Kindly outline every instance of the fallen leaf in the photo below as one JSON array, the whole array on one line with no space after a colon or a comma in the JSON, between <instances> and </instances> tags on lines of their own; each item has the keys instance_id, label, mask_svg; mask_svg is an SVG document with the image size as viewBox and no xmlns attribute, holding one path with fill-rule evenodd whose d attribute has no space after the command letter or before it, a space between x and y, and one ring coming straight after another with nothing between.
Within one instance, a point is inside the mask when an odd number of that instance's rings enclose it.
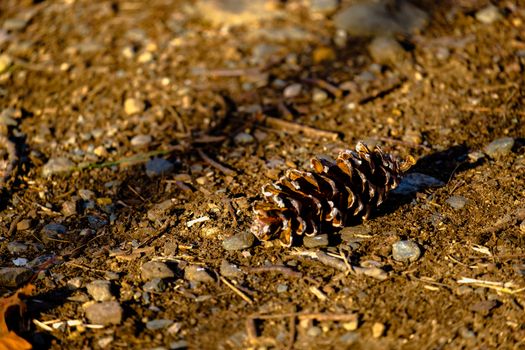
<instances>
[{"instance_id":1,"label":"fallen leaf","mask_svg":"<svg viewBox=\"0 0 525 350\"><path fill-rule=\"evenodd\" d=\"M0 350L27 350L32 349L32 345L23 338L19 336L13 331L9 330L7 324L6 319L9 313L13 312L18 308L18 315L21 319L26 310L26 305L20 297L22 295L28 296L32 294L35 288L32 284L28 284L17 291L11 296L0 299Z\"/></svg>"}]
</instances>

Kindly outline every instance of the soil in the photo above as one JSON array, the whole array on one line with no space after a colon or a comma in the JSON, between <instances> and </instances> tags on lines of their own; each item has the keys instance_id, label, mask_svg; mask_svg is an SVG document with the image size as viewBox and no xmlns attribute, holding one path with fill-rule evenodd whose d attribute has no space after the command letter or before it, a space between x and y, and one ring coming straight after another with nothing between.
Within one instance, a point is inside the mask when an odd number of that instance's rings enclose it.
<instances>
[{"instance_id":1,"label":"soil","mask_svg":"<svg viewBox=\"0 0 525 350\"><path fill-rule=\"evenodd\" d=\"M29 300L28 317L57 327L50 331L34 324L23 334L37 348L62 349L166 349L186 346L191 349L362 349L525 349L525 254L525 164L524 119L525 9L522 2L497 1L502 19L484 24L474 16L488 1L424 2L417 4L429 14L429 24L419 33L396 37L404 52L388 62L375 62L368 51L371 39L348 36L341 45L330 14L311 13L307 1L280 1L270 11L285 11L286 15L233 24L208 22L196 2L170 1L50 1L4 0L0 6L0 50L13 61L0 75L0 110L10 125L1 129L16 146L15 168L4 180L0 216L0 266L10 267L22 256L34 270L37 293ZM260 186L278 178L288 168L305 168L313 155L336 156L340 149L351 148L360 140L379 145L401 158L411 154L418 162L409 172L424 173L444 182L442 187L425 189L408 197L393 196L359 227L363 233L350 242L333 239L329 247L316 248L326 253L342 254L354 266L376 266L389 274L384 280L342 271L297 253L305 247L283 248L273 242L257 242L246 250L226 251L222 241L250 229L252 203L261 199ZM95 279L111 279L113 297L125 311L119 324L90 329L83 307L90 299L84 285ZM166 261L176 273L162 292L144 293L140 267L150 260ZM413 240L423 253L413 262L394 261L391 246L399 240ZM514 139L514 147L498 157L475 153L502 136ZM175 170L161 176L148 176L145 166L153 156L170 160ZM47 176L41 172L50 159L65 157L75 164L71 171ZM183 271L190 263L206 268L214 282L187 281ZM244 268L245 273L226 277L220 267L223 260ZM165 329L149 329L148 320L168 319L175 323ZM51 223L63 224L67 231L52 236L43 227ZM16 241L28 246L22 254L8 251L8 243ZM447 201L455 195L467 200L463 208L454 208ZM283 95L284 88L296 82L302 89L296 94ZM8 145L2 145L3 173L7 173ZM171 201L163 210L150 210L167 199ZM81 288L72 288L71 279L81 277ZM138 104L135 113L125 102L131 98ZM68 320L81 320L85 325L58 324ZM270 272L252 269L269 264ZM16 288L0 287L6 296ZM460 283L465 278L477 279L474 283Z\"/></svg>"}]
</instances>

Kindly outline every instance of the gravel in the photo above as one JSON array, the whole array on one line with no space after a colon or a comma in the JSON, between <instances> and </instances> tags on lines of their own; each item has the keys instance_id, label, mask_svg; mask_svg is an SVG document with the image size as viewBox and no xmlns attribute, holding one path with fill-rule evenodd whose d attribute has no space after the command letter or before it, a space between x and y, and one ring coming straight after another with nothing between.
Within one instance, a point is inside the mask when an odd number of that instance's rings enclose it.
<instances>
[{"instance_id":1,"label":"gravel","mask_svg":"<svg viewBox=\"0 0 525 350\"><path fill-rule=\"evenodd\" d=\"M151 280L155 278L163 279L168 278L173 278L175 275L173 271L169 267L166 263L158 261L151 261L143 264L140 269L142 278L145 281Z\"/></svg>"},{"instance_id":2,"label":"gravel","mask_svg":"<svg viewBox=\"0 0 525 350\"><path fill-rule=\"evenodd\" d=\"M174 323L174 321L167 319L156 319L154 320L148 321L146 324L146 328L150 330L158 330L163 329L168 327Z\"/></svg>"},{"instance_id":3,"label":"gravel","mask_svg":"<svg viewBox=\"0 0 525 350\"><path fill-rule=\"evenodd\" d=\"M468 201L465 197L461 196L450 196L446 201L447 204L449 205L454 209L459 210L457 209L462 209L468 202Z\"/></svg>"},{"instance_id":4,"label":"gravel","mask_svg":"<svg viewBox=\"0 0 525 350\"><path fill-rule=\"evenodd\" d=\"M486 24L490 24L495 22L499 20L503 17L501 13L497 7L491 4L486 7L476 12L475 17L479 22Z\"/></svg>"},{"instance_id":5,"label":"gravel","mask_svg":"<svg viewBox=\"0 0 525 350\"><path fill-rule=\"evenodd\" d=\"M166 286L162 279L158 278L154 278L144 284L143 286L143 290L147 292L154 293L160 293L164 291L166 287Z\"/></svg>"},{"instance_id":6,"label":"gravel","mask_svg":"<svg viewBox=\"0 0 525 350\"><path fill-rule=\"evenodd\" d=\"M376 63L387 65L395 65L405 60L407 55L405 51L398 41L393 38L389 36L385 37L382 36L374 38L368 47L370 54Z\"/></svg>"},{"instance_id":7,"label":"gravel","mask_svg":"<svg viewBox=\"0 0 525 350\"><path fill-rule=\"evenodd\" d=\"M184 273L184 278L189 281L196 282L210 283L214 282L214 278L210 275L206 269L200 266L196 265L190 265L185 268Z\"/></svg>"},{"instance_id":8,"label":"gravel","mask_svg":"<svg viewBox=\"0 0 525 350\"><path fill-rule=\"evenodd\" d=\"M144 101L137 99L133 98L129 98L125 100L124 105L124 110L127 115L132 115L137 114L143 112L145 108L145 105Z\"/></svg>"},{"instance_id":9,"label":"gravel","mask_svg":"<svg viewBox=\"0 0 525 350\"><path fill-rule=\"evenodd\" d=\"M49 177L53 175L61 174L65 174L70 172L74 169L75 165L72 161L67 158L62 157L53 158L49 159L47 163L43 166L42 171L42 177Z\"/></svg>"},{"instance_id":10,"label":"gravel","mask_svg":"<svg viewBox=\"0 0 525 350\"><path fill-rule=\"evenodd\" d=\"M385 328L386 328L384 324L379 322L375 322L372 327L372 335L374 338L378 338L382 336L384 334Z\"/></svg>"},{"instance_id":11,"label":"gravel","mask_svg":"<svg viewBox=\"0 0 525 350\"><path fill-rule=\"evenodd\" d=\"M25 244L21 242L15 241L11 242L10 241L7 245L7 250L12 254L18 254L26 252L28 250L28 246Z\"/></svg>"},{"instance_id":12,"label":"gravel","mask_svg":"<svg viewBox=\"0 0 525 350\"><path fill-rule=\"evenodd\" d=\"M302 85L297 83L295 83L288 86L284 89L283 94L284 98L288 98L287 99L296 97L300 94L302 89Z\"/></svg>"},{"instance_id":13,"label":"gravel","mask_svg":"<svg viewBox=\"0 0 525 350\"><path fill-rule=\"evenodd\" d=\"M86 307L85 312L86 317L92 324L108 325L112 324L117 325L121 323L123 315L123 310L120 304L116 301L107 301L105 302L95 303L90 305Z\"/></svg>"},{"instance_id":14,"label":"gravel","mask_svg":"<svg viewBox=\"0 0 525 350\"><path fill-rule=\"evenodd\" d=\"M252 135L247 133L242 132L234 136L234 142L238 145L244 145L253 143L255 139Z\"/></svg>"},{"instance_id":15,"label":"gravel","mask_svg":"<svg viewBox=\"0 0 525 350\"><path fill-rule=\"evenodd\" d=\"M235 278L243 276L243 271L235 264L230 263L226 260L222 260L221 263L220 268L220 272L223 276L231 278Z\"/></svg>"},{"instance_id":16,"label":"gravel","mask_svg":"<svg viewBox=\"0 0 525 350\"><path fill-rule=\"evenodd\" d=\"M225 239L222 244L224 249L229 251L240 250L250 248L254 244L255 238L251 232L247 231L243 231L230 237Z\"/></svg>"},{"instance_id":17,"label":"gravel","mask_svg":"<svg viewBox=\"0 0 525 350\"><path fill-rule=\"evenodd\" d=\"M112 300L113 296L111 292L111 282L104 280L95 280L95 281L88 283L86 287L88 294L96 301L107 301Z\"/></svg>"},{"instance_id":18,"label":"gravel","mask_svg":"<svg viewBox=\"0 0 525 350\"><path fill-rule=\"evenodd\" d=\"M148 146L152 141L152 139L153 139L151 135L135 135L130 141L131 145L134 147L135 147L139 148Z\"/></svg>"},{"instance_id":19,"label":"gravel","mask_svg":"<svg viewBox=\"0 0 525 350\"><path fill-rule=\"evenodd\" d=\"M484 151L489 157L497 159L506 155L511 152L511 150L514 145L514 139L510 137L503 137L495 140L490 143L484 147Z\"/></svg>"},{"instance_id":20,"label":"gravel","mask_svg":"<svg viewBox=\"0 0 525 350\"><path fill-rule=\"evenodd\" d=\"M415 261L419 258L421 254L421 250L417 243L413 241L407 240L403 240L397 242L392 245L392 252L394 260L402 262L411 262Z\"/></svg>"}]
</instances>

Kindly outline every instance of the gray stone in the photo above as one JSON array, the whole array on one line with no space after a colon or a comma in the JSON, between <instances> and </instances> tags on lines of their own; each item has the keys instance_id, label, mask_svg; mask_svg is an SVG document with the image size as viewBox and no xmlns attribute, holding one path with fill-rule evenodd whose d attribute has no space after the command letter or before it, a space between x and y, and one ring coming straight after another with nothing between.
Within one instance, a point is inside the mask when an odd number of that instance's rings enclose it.
<instances>
[{"instance_id":1,"label":"gray stone","mask_svg":"<svg viewBox=\"0 0 525 350\"><path fill-rule=\"evenodd\" d=\"M204 19L215 25L226 25L233 26L247 24L253 25L254 22L265 21L269 21L280 13L272 5L270 1L264 0L201 0L196 2L196 9Z\"/></svg>"},{"instance_id":2,"label":"gray stone","mask_svg":"<svg viewBox=\"0 0 525 350\"><path fill-rule=\"evenodd\" d=\"M107 225L108 223L108 221L100 217L92 215L88 215L88 217L87 218L89 227L94 230L98 230Z\"/></svg>"},{"instance_id":3,"label":"gray stone","mask_svg":"<svg viewBox=\"0 0 525 350\"><path fill-rule=\"evenodd\" d=\"M152 136L150 135L135 135L130 141L131 145L134 147L144 147L149 145L152 141Z\"/></svg>"},{"instance_id":4,"label":"gray stone","mask_svg":"<svg viewBox=\"0 0 525 350\"><path fill-rule=\"evenodd\" d=\"M503 137L497 139L493 141L487 145L483 149L486 154L492 158L499 158L504 156L508 154L511 150L514 145L515 140L510 137Z\"/></svg>"},{"instance_id":5,"label":"gray stone","mask_svg":"<svg viewBox=\"0 0 525 350\"><path fill-rule=\"evenodd\" d=\"M7 245L7 250L12 254L18 254L26 252L28 250L28 246L25 244L21 242L15 241L11 242L10 241Z\"/></svg>"},{"instance_id":6,"label":"gray stone","mask_svg":"<svg viewBox=\"0 0 525 350\"><path fill-rule=\"evenodd\" d=\"M66 227L63 225L55 223L52 223L45 225L42 229L40 233L43 241L46 243L59 239L63 239L67 231Z\"/></svg>"},{"instance_id":7,"label":"gray stone","mask_svg":"<svg viewBox=\"0 0 525 350\"><path fill-rule=\"evenodd\" d=\"M174 321L167 319L156 319L154 320L148 321L146 324L146 328L149 330L158 330L163 329L168 327L174 323Z\"/></svg>"},{"instance_id":8,"label":"gray stone","mask_svg":"<svg viewBox=\"0 0 525 350\"><path fill-rule=\"evenodd\" d=\"M318 13L330 13L336 10L338 5L338 0L309 0L309 7L310 11Z\"/></svg>"},{"instance_id":9,"label":"gray stone","mask_svg":"<svg viewBox=\"0 0 525 350\"><path fill-rule=\"evenodd\" d=\"M220 272L223 276L231 278L237 278L243 276L243 271L235 264L230 263L226 260L222 260L221 263L220 268Z\"/></svg>"},{"instance_id":10,"label":"gray stone","mask_svg":"<svg viewBox=\"0 0 525 350\"><path fill-rule=\"evenodd\" d=\"M407 34L413 31L422 29L427 23L428 19L428 15L417 7L406 1L397 1L398 5L394 11L387 9L387 1L376 1L372 2L364 2L358 3L340 11L334 17L335 28L347 31L349 35L364 36L391 35L396 34Z\"/></svg>"},{"instance_id":11,"label":"gray stone","mask_svg":"<svg viewBox=\"0 0 525 350\"><path fill-rule=\"evenodd\" d=\"M196 282L210 283L215 282L213 278L208 272L205 268L197 265L188 265L184 270L184 278L189 281Z\"/></svg>"},{"instance_id":12,"label":"gray stone","mask_svg":"<svg viewBox=\"0 0 525 350\"><path fill-rule=\"evenodd\" d=\"M12 261L14 265L19 267L24 266L26 266L28 262L28 259L19 257L20 258L13 259Z\"/></svg>"},{"instance_id":13,"label":"gray stone","mask_svg":"<svg viewBox=\"0 0 525 350\"><path fill-rule=\"evenodd\" d=\"M112 324L117 325L121 323L123 315L123 309L117 301L108 301L104 302L96 303L90 305L86 307L85 312L86 318L93 324L108 325Z\"/></svg>"},{"instance_id":14,"label":"gray stone","mask_svg":"<svg viewBox=\"0 0 525 350\"><path fill-rule=\"evenodd\" d=\"M168 278L172 278L175 276L173 271L169 268L167 264L159 261L152 261L144 263L141 267L141 275L143 280L147 281L156 278L163 279Z\"/></svg>"},{"instance_id":15,"label":"gray stone","mask_svg":"<svg viewBox=\"0 0 525 350\"><path fill-rule=\"evenodd\" d=\"M95 280L95 281L88 283L86 287L88 294L96 301L107 301L112 300L113 296L111 292L111 282L104 280Z\"/></svg>"},{"instance_id":16,"label":"gray stone","mask_svg":"<svg viewBox=\"0 0 525 350\"><path fill-rule=\"evenodd\" d=\"M404 262L411 262L415 261L419 258L421 254L421 250L418 244L413 241L407 240L403 240L397 242L392 245L392 252L394 260Z\"/></svg>"},{"instance_id":17,"label":"gray stone","mask_svg":"<svg viewBox=\"0 0 525 350\"><path fill-rule=\"evenodd\" d=\"M65 174L71 172L75 168L75 164L70 160L64 157L53 158L49 159L47 163L43 166L42 171L42 176L47 177L58 174Z\"/></svg>"},{"instance_id":18,"label":"gray stone","mask_svg":"<svg viewBox=\"0 0 525 350\"><path fill-rule=\"evenodd\" d=\"M175 341L170 343L170 350L180 350L188 348L189 344L187 341L183 340L178 340L180 341Z\"/></svg>"},{"instance_id":19,"label":"gray stone","mask_svg":"<svg viewBox=\"0 0 525 350\"><path fill-rule=\"evenodd\" d=\"M165 284L162 279L158 278L154 278L147 282L143 285L143 289L145 292L154 293L159 293L164 291L166 287Z\"/></svg>"},{"instance_id":20,"label":"gray stone","mask_svg":"<svg viewBox=\"0 0 525 350\"><path fill-rule=\"evenodd\" d=\"M247 133L241 132L234 137L234 142L239 145L249 144L254 142L254 140L255 140L253 136Z\"/></svg>"},{"instance_id":21,"label":"gray stone","mask_svg":"<svg viewBox=\"0 0 525 350\"><path fill-rule=\"evenodd\" d=\"M255 237L251 232L247 231L243 231L230 237L225 239L222 244L224 249L229 251L246 249L251 247L254 243Z\"/></svg>"},{"instance_id":22,"label":"gray stone","mask_svg":"<svg viewBox=\"0 0 525 350\"><path fill-rule=\"evenodd\" d=\"M475 17L479 22L486 24L490 24L501 19L503 17L501 13L497 7L491 4L486 7L476 12Z\"/></svg>"},{"instance_id":23,"label":"gray stone","mask_svg":"<svg viewBox=\"0 0 525 350\"><path fill-rule=\"evenodd\" d=\"M172 200L169 199L162 202L155 204L152 208L148 210L147 215L149 220L154 221L159 221L164 219L169 212L170 210L174 208L175 204Z\"/></svg>"},{"instance_id":24,"label":"gray stone","mask_svg":"<svg viewBox=\"0 0 525 350\"><path fill-rule=\"evenodd\" d=\"M116 280L120 279L120 274L112 271L107 271L104 273L104 277L108 280Z\"/></svg>"},{"instance_id":25,"label":"gray stone","mask_svg":"<svg viewBox=\"0 0 525 350\"><path fill-rule=\"evenodd\" d=\"M24 267L2 267L0 270L0 286L5 287L16 288L28 281L32 277L33 273L31 269Z\"/></svg>"},{"instance_id":26,"label":"gray stone","mask_svg":"<svg viewBox=\"0 0 525 350\"><path fill-rule=\"evenodd\" d=\"M392 194L405 196L410 195L417 192L430 187L439 187L444 186L444 182L431 176L425 174L419 173L408 173L402 180L398 187L391 192Z\"/></svg>"},{"instance_id":27,"label":"gray stone","mask_svg":"<svg viewBox=\"0 0 525 350\"><path fill-rule=\"evenodd\" d=\"M327 234L319 234L321 235L310 236L312 237L306 236L304 237L303 242L304 246L308 248L326 247L329 243L329 239Z\"/></svg>"},{"instance_id":28,"label":"gray stone","mask_svg":"<svg viewBox=\"0 0 525 350\"><path fill-rule=\"evenodd\" d=\"M373 39L371 43L368 45L368 49L373 60L377 63L384 65L396 65L401 63L407 60L407 54L403 48L396 39L389 36L381 36Z\"/></svg>"},{"instance_id":29,"label":"gray stone","mask_svg":"<svg viewBox=\"0 0 525 350\"><path fill-rule=\"evenodd\" d=\"M446 201L446 203L452 207L454 209L461 209L466 205L468 201L465 197L461 196L450 196Z\"/></svg>"},{"instance_id":30,"label":"gray stone","mask_svg":"<svg viewBox=\"0 0 525 350\"><path fill-rule=\"evenodd\" d=\"M159 176L163 176L171 173L174 169L174 164L171 162L162 158L153 158L147 162L145 167L146 169L146 173L148 177L153 178Z\"/></svg>"},{"instance_id":31,"label":"gray stone","mask_svg":"<svg viewBox=\"0 0 525 350\"><path fill-rule=\"evenodd\" d=\"M338 338L340 344L342 345L349 346L352 344L353 344L359 340L359 334L356 332L351 331L345 333Z\"/></svg>"},{"instance_id":32,"label":"gray stone","mask_svg":"<svg viewBox=\"0 0 525 350\"><path fill-rule=\"evenodd\" d=\"M302 89L302 85L298 83L294 83L294 84L289 85L283 90L283 94L284 98L294 98L298 96L301 93Z\"/></svg>"}]
</instances>

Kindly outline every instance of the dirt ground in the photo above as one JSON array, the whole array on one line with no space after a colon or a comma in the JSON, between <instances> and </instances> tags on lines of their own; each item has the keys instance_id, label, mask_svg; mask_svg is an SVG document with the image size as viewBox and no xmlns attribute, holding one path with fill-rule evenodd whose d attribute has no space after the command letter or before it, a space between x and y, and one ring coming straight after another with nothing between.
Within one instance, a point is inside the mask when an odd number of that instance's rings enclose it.
<instances>
[{"instance_id":1,"label":"dirt ground","mask_svg":"<svg viewBox=\"0 0 525 350\"><path fill-rule=\"evenodd\" d=\"M264 7L214 13L219 1L93 1L75 0L47 1L5 0L0 2L0 127L5 139L0 148L0 167L3 189L0 200L0 267L31 267L37 292L28 302L29 330L21 334L38 349L490 349L525 349L525 125L524 120L525 2L495 1L499 18L482 20L478 15L490 3L472 0L417 3L428 15L428 25L412 34L398 34L375 54L371 36L345 35L333 21L352 1L334 2L336 7L323 12L308 0L268 1ZM340 149L353 148L359 139L379 146L400 157L412 155L418 162L409 172L429 175L443 183L406 196L394 195L366 222L331 235L329 246L283 248L273 242L248 242L248 249L225 250L229 237L242 235L250 228L252 204L261 199L260 186L278 178L288 168L306 168L312 155L336 156ZM111 281L111 298L123 311L121 319L98 328L86 313L94 298L85 286L95 280ZM379 270L385 275L370 276L338 269L303 254L318 250L345 264ZM142 265L152 260L166 264L172 272L152 289L147 289ZM416 242L422 254L408 262L394 260L392 246L402 239ZM513 141L512 149L490 153L486 145L505 137ZM153 158L167 159L169 168L156 177ZM2 296L14 292L16 285L3 285ZM224 2L236 7L244 2Z\"/></svg>"}]
</instances>

